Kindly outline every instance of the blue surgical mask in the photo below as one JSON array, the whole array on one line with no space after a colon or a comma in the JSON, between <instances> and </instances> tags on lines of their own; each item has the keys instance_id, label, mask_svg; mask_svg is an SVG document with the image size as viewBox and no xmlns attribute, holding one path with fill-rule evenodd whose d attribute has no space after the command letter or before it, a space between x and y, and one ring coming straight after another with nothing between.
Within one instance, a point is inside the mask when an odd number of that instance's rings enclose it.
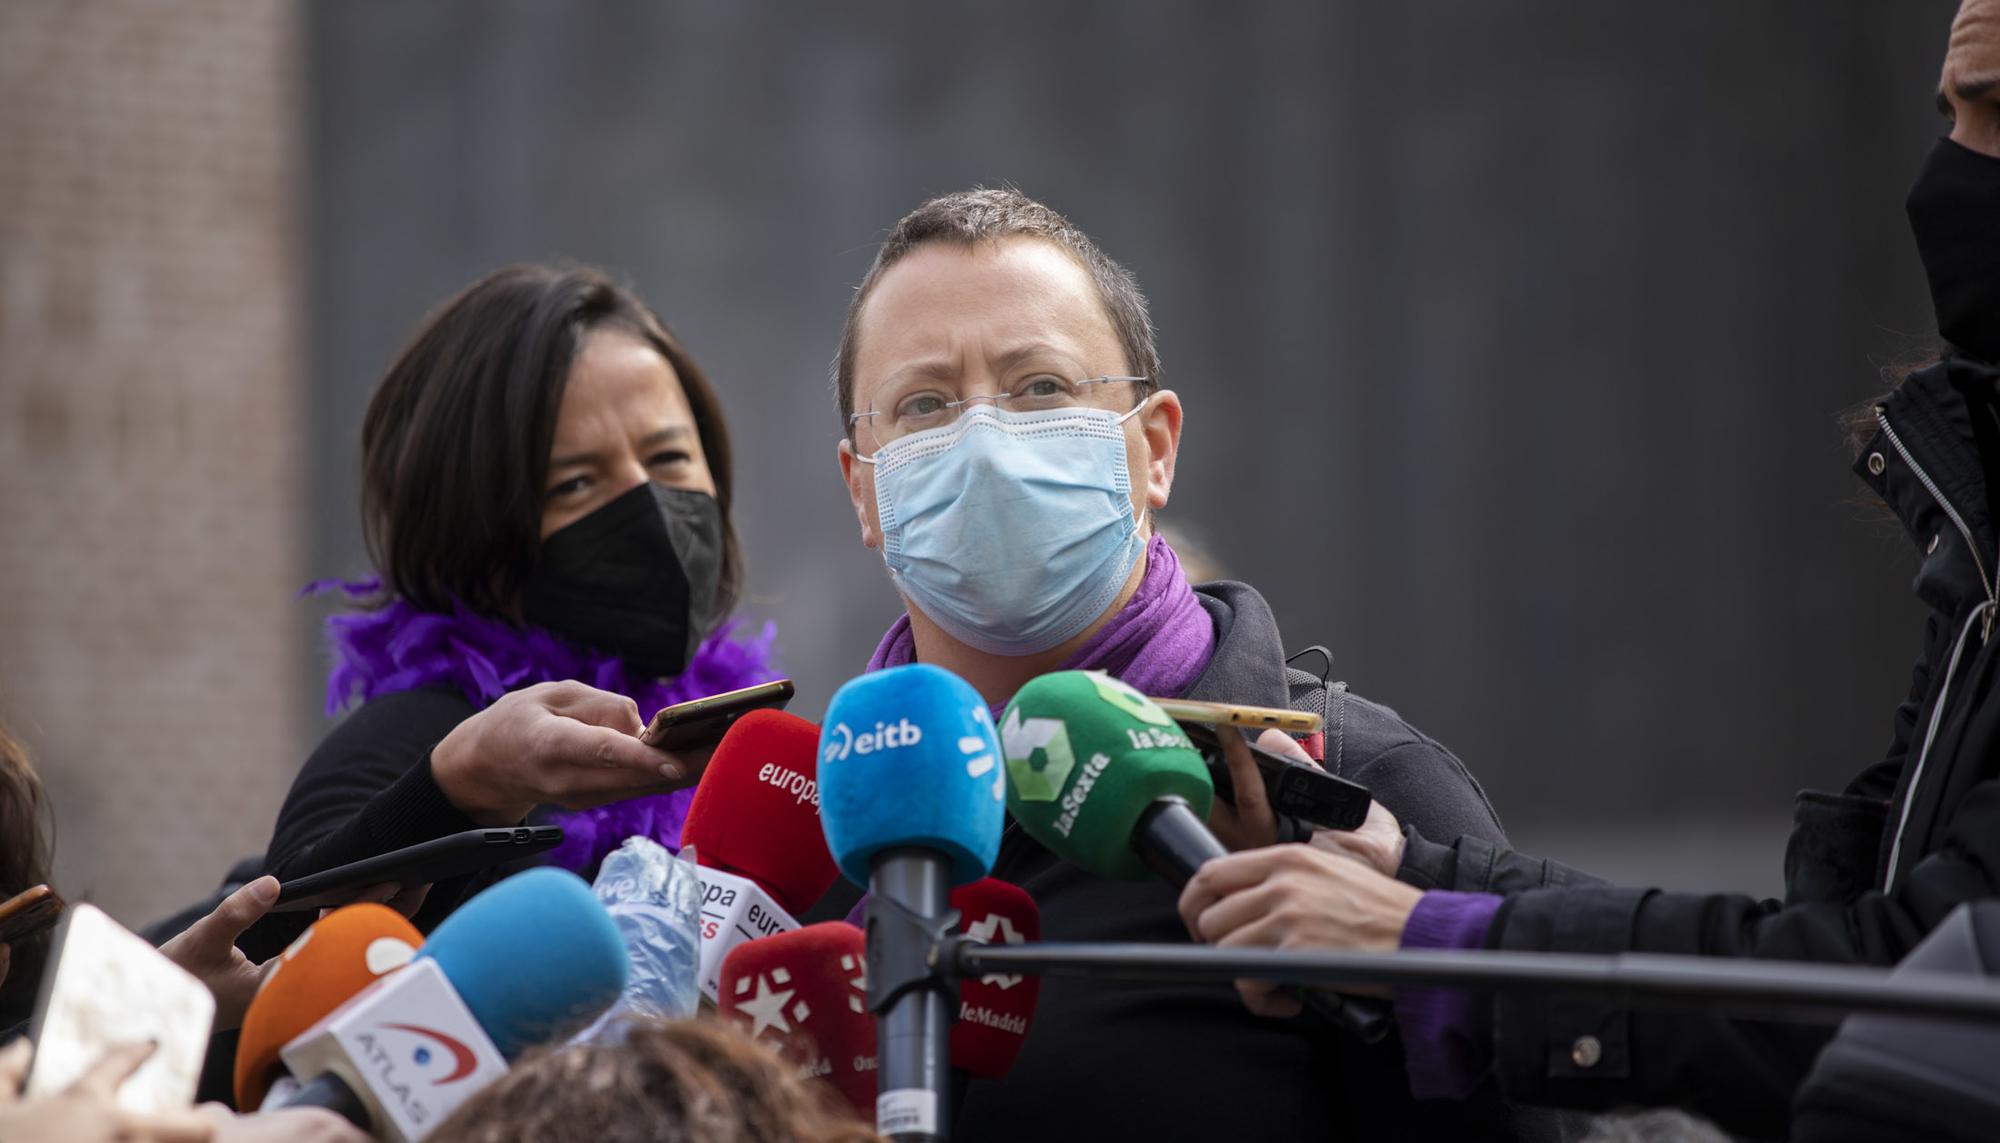
<instances>
[{"instance_id":1,"label":"blue surgical mask","mask_svg":"<svg viewBox=\"0 0 2000 1143\"><path fill-rule=\"evenodd\" d=\"M898 589L951 637L988 654L1024 657L1054 648L1082 632L1111 605L1144 550L1132 508L1123 422L1135 414L1085 408L1019 413L974 406L951 425L898 439L875 453L875 481L884 561Z\"/></svg>"}]
</instances>

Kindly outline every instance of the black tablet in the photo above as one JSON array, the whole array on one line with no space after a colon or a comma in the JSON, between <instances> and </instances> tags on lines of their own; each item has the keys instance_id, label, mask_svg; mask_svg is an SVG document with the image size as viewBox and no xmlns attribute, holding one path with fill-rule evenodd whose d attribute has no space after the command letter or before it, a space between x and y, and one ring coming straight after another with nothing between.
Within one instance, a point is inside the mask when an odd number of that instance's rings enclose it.
<instances>
[{"instance_id":1,"label":"black tablet","mask_svg":"<svg viewBox=\"0 0 2000 1143\"><path fill-rule=\"evenodd\" d=\"M375 885L393 883L408 887L433 884L553 848L564 839L564 830L554 826L523 826L471 830L431 840L284 882L274 911L296 911L332 907L348 903L357 891Z\"/></svg>"}]
</instances>

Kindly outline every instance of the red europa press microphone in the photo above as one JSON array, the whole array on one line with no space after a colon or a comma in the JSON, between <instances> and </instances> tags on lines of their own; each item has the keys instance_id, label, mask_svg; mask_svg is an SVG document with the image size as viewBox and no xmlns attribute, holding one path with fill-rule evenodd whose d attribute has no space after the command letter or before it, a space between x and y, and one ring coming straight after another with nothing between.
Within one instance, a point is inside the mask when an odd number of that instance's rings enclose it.
<instances>
[{"instance_id":1,"label":"red europa press microphone","mask_svg":"<svg viewBox=\"0 0 2000 1143\"><path fill-rule=\"evenodd\" d=\"M724 1018L740 1024L751 1038L775 1048L805 1076L830 1082L865 1121L876 1115L876 1020L867 1007L865 940L862 931L841 921L820 923L739 945L722 962L718 1010Z\"/></svg>"},{"instance_id":2,"label":"red europa press microphone","mask_svg":"<svg viewBox=\"0 0 2000 1143\"><path fill-rule=\"evenodd\" d=\"M795 917L823 896L838 874L820 824L816 768L820 728L808 721L776 710L758 710L738 718L714 750L695 793L682 828L681 844L703 868L701 987L708 1000L718 1001L719 974L724 958L737 944L799 928Z\"/></svg>"},{"instance_id":3,"label":"red europa press microphone","mask_svg":"<svg viewBox=\"0 0 2000 1143\"><path fill-rule=\"evenodd\" d=\"M953 1066L980 1078L997 1079L1006 1076L1023 1048L1039 991L1040 977L1010 974L962 978L959 982L960 1008L950 1033L950 1058ZM994 944L1017 944L1040 939L1039 910L1028 893L1016 885L990 877L951 890L949 905L960 913L960 933Z\"/></svg>"},{"instance_id":4,"label":"red europa press microphone","mask_svg":"<svg viewBox=\"0 0 2000 1143\"><path fill-rule=\"evenodd\" d=\"M289 1077L279 1054L284 1046L381 976L408 964L424 941L422 935L405 917L381 904L364 903L340 907L305 930L281 955L246 1010L235 1061L234 1088L238 1108L246 1113L257 1110L280 1077Z\"/></svg>"}]
</instances>

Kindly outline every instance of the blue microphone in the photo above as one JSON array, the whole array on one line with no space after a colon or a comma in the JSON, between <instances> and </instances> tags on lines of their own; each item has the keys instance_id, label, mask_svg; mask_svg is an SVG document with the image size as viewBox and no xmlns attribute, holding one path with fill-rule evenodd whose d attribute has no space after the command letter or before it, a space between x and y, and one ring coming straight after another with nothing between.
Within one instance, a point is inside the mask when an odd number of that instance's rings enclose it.
<instances>
[{"instance_id":1,"label":"blue microphone","mask_svg":"<svg viewBox=\"0 0 2000 1143\"><path fill-rule=\"evenodd\" d=\"M951 888L986 877L998 852L1005 811L1004 765L990 712L982 697L960 677L930 664L909 664L852 679L834 695L821 728L819 774L822 822L829 848L844 875L872 893L864 925L872 1003L877 1011L878 1073L877 1130L898 1140L941 1140L948 1123L948 1026L957 1006L954 987L933 975L926 963L931 939L956 929L948 899Z\"/></svg>"},{"instance_id":2,"label":"blue microphone","mask_svg":"<svg viewBox=\"0 0 2000 1143\"><path fill-rule=\"evenodd\" d=\"M511 876L471 898L435 928L416 958L433 960L503 1056L511 1061L527 1048L587 1023L619 997L627 981L629 957L615 921L579 876L560 869L540 867Z\"/></svg>"},{"instance_id":3,"label":"blue microphone","mask_svg":"<svg viewBox=\"0 0 2000 1143\"><path fill-rule=\"evenodd\" d=\"M616 924L580 878L563 870L542 867L510 877L472 898L441 923L409 966L385 975L283 1048L286 1067L307 1082L279 1105L327 1107L386 1143L404 1143L421 1138L473 1094L498 1078L525 1049L589 1021L620 995L628 975L628 957Z\"/></svg>"}]
</instances>

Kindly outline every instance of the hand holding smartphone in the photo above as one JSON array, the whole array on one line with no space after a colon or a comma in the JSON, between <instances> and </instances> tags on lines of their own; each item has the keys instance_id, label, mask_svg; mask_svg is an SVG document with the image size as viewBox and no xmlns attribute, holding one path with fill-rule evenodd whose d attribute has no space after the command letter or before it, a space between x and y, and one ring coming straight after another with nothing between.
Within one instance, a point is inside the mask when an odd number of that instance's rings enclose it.
<instances>
[{"instance_id":1,"label":"hand holding smartphone","mask_svg":"<svg viewBox=\"0 0 2000 1143\"><path fill-rule=\"evenodd\" d=\"M1372 798L1365 786L1272 753L1246 742L1264 783L1266 796L1274 814L1292 817L1311 826L1336 830L1352 830L1364 823ZM1274 727L1292 733L1310 733L1321 728L1322 720L1316 714L1234 704L1154 699L1183 728L1205 759L1218 797L1233 806L1237 803L1234 783L1218 735L1249 729Z\"/></svg>"},{"instance_id":2,"label":"hand holding smartphone","mask_svg":"<svg viewBox=\"0 0 2000 1143\"><path fill-rule=\"evenodd\" d=\"M757 709L783 709L794 695L794 685L787 678L665 707L657 712L640 737L646 745L675 753L717 744L738 717Z\"/></svg>"}]
</instances>

